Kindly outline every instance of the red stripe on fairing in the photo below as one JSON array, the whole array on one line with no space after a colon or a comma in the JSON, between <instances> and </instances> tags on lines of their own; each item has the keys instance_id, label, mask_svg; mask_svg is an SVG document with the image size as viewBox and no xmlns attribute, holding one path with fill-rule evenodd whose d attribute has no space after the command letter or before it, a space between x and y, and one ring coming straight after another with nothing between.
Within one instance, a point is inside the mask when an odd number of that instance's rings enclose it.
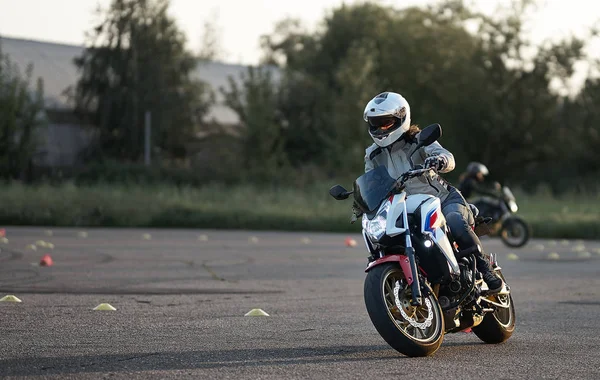
<instances>
[{"instance_id":1,"label":"red stripe on fairing","mask_svg":"<svg viewBox=\"0 0 600 380\"><path fill-rule=\"evenodd\" d=\"M414 278L411 270L409 260L407 256L403 255L387 255L374 261L369 264L366 269L365 272L369 271L373 268L379 265L389 262L398 262L400 265L407 281L409 285L412 284Z\"/></svg>"},{"instance_id":2,"label":"red stripe on fairing","mask_svg":"<svg viewBox=\"0 0 600 380\"><path fill-rule=\"evenodd\" d=\"M433 226L437 220L438 219L438 215L437 208L434 213L432 213L429 219L429 228L432 232L434 230Z\"/></svg>"},{"instance_id":3,"label":"red stripe on fairing","mask_svg":"<svg viewBox=\"0 0 600 380\"><path fill-rule=\"evenodd\" d=\"M426 231L434 232L435 228L433 228L433 226L437 220L439 215L438 214L439 209L437 208L433 210L426 216L426 218L424 228L425 232Z\"/></svg>"}]
</instances>

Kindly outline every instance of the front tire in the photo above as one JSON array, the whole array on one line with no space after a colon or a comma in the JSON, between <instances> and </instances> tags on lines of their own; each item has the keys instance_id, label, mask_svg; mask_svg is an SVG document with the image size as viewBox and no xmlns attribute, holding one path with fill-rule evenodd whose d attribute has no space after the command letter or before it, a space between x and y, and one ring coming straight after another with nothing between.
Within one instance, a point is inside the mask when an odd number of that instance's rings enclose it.
<instances>
[{"instance_id":1,"label":"front tire","mask_svg":"<svg viewBox=\"0 0 600 380\"><path fill-rule=\"evenodd\" d=\"M530 237L530 227L525 221L520 218L516 217L510 217L504 221L500 231L500 236L504 244L510 247L518 248L524 246L528 241Z\"/></svg>"},{"instance_id":2,"label":"front tire","mask_svg":"<svg viewBox=\"0 0 600 380\"><path fill-rule=\"evenodd\" d=\"M365 302L368 313L373 324L379 333L388 344L402 354L412 357L428 356L433 354L440 346L443 340L444 332L444 322L441 308L435 295L431 292L427 297L423 297L423 305L419 307L410 306L411 288L405 280L403 273L398 264L388 263L377 266L369 271L365 280L364 291Z\"/></svg>"}]
</instances>

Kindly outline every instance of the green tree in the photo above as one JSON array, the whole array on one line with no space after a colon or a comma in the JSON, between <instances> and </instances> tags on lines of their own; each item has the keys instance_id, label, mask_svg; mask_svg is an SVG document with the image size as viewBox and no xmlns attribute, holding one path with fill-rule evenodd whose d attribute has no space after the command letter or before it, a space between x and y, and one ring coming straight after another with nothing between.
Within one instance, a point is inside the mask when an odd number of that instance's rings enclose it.
<instances>
[{"instance_id":1,"label":"green tree","mask_svg":"<svg viewBox=\"0 0 600 380\"><path fill-rule=\"evenodd\" d=\"M0 176L4 178L21 179L27 179L27 172L36 149L38 141L36 131L44 123L42 113L44 108L43 87L42 79L38 79L35 86L31 85L33 66L29 64L24 76L19 71L18 66L11 61L9 56L3 53L0 43Z\"/></svg>"},{"instance_id":2,"label":"green tree","mask_svg":"<svg viewBox=\"0 0 600 380\"><path fill-rule=\"evenodd\" d=\"M265 56L262 63L274 65L282 70L282 77L278 84L280 96L279 108L286 127L282 130L285 154L291 165L297 168L310 164L322 165L328 157L327 151L328 143L331 139L331 129L323 127L322 119L330 118L330 127L332 114L331 109L327 114L323 114L323 100L329 104L327 84L310 69L317 61L319 52L318 41L318 35L309 33L302 25L300 21L293 19L284 19L275 26L275 30L271 35L263 36L261 42Z\"/></svg>"},{"instance_id":3,"label":"green tree","mask_svg":"<svg viewBox=\"0 0 600 380\"><path fill-rule=\"evenodd\" d=\"M556 178L564 178L564 181L556 181L553 187L556 192L576 190L598 190L600 186L598 179L600 172L600 152L598 148L600 144L600 110L597 105L600 94L600 78L592 77L587 79L581 91L574 98L566 99L561 108L560 116L557 120L557 127L553 136L561 143L556 148L554 155L565 159L555 161L553 165L541 169L543 174Z\"/></svg>"},{"instance_id":4,"label":"green tree","mask_svg":"<svg viewBox=\"0 0 600 380\"><path fill-rule=\"evenodd\" d=\"M575 63L582 58L583 41L573 38L536 47L524 37L523 28L528 12L532 12L534 3L530 1L517 2L493 19L477 15L480 21L474 67L478 85L470 95L473 100L472 107L465 110L463 125L467 126L468 133L459 134L460 141L468 158L485 162L501 179L510 179L522 181L530 179L530 169L538 167L555 158L556 149L560 143L556 138L556 127L559 108L564 96L559 91L552 89L552 83L568 80L573 73Z\"/></svg>"},{"instance_id":5,"label":"green tree","mask_svg":"<svg viewBox=\"0 0 600 380\"><path fill-rule=\"evenodd\" d=\"M369 142L366 127L361 118L364 104L377 93L390 90L402 93L411 102L412 121L423 126L435 122L442 123L445 132L441 142L456 155L458 172L471 160L479 160L489 165L496 177L502 180L527 181L535 167L547 164L559 144L554 127L565 96L556 86L572 77L576 62L582 59L585 45L581 39L573 38L534 47L522 31L528 17L534 9L535 1L516 0L503 7L491 18L470 10L461 0L449 0L429 7L397 9L370 3L339 7L331 11L316 32L306 32L297 21L285 20L277 26L273 34L262 39L266 62L277 64L286 72L279 91L285 95L278 106L286 123L286 151L292 164L297 166L310 160L326 168L350 172L362 165L362 154L356 153Z\"/></svg>"},{"instance_id":6,"label":"green tree","mask_svg":"<svg viewBox=\"0 0 600 380\"><path fill-rule=\"evenodd\" d=\"M276 87L273 83L272 74L265 68L256 68L250 67L245 75L241 75L241 85L233 78L229 78L229 87L221 90L225 98L225 103L235 111L240 118L243 153L243 164L239 175L265 180L277 177L286 165L286 158L283 151L284 142L282 133L283 123L280 118L278 105L279 101Z\"/></svg>"},{"instance_id":7,"label":"green tree","mask_svg":"<svg viewBox=\"0 0 600 380\"><path fill-rule=\"evenodd\" d=\"M139 160L143 154L144 113L149 110L152 116L152 143L169 157L180 157L184 155L186 142L198 129L212 101L212 94L207 84L197 80L191 75L197 64L196 57L185 49L185 37L168 13L169 0L113 0L109 8L100 12L101 22L93 31L92 44L75 62L82 74L74 93L78 112L83 115L91 115L94 123L100 128L99 144L95 153L105 157L131 161Z\"/></svg>"},{"instance_id":8,"label":"green tree","mask_svg":"<svg viewBox=\"0 0 600 380\"><path fill-rule=\"evenodd\" d=\"M278 26L274 35L263 39L267 60L282 65L294 82L281 82L290 94L287 98L298 104L302 98L304 107L283 105L283 114L292 130L304 140L311 139L311 144L295 144L291 140L285 145L308 149L317 148L322 154L308 154L299 150L285 150L293 155L291 162L306 162L304 158L315 160L340 174L354 172L362 166L364 148L371 143L362 116L364 106L370 98L380 92L390 90L403 93L413 105L413 120L418 123L445 122L436 116L448 114L444 110L456 108L456 96L470 71L465 62L471 61L477 44L461 25L456 25L444 15L430 9L410 8L398 11L374 4L367 3L351 6L342 6L336 9L324 20L322 28L314 34L302 36L302 29L289 20Z\"/></svg>"},{"instance_id":9,"label":"green tree","mask_svg":"<svg viewBox=\"0 0 600 380\"><path fill-rule=\"evenodd\" d=\"M278 64L285 72L281 85L284 96L281 106L282 116L288 125L285 131L286 150L290 161L297 168L309 164L315 164L338 174L356 171L362 164L362 158L368 135L360 135L362 108L378 84L371 75L373 69L371 53L362 43L368 44L376 39L372 25L383 24L388 17L384 9L377 5L363 4L355 6L341 6L324 20L322 30L312 34L305 31L298 21L287 19L278 24L273 35L263 37L262 45L265 50L265 62Z\"/></svg>"},{"instance_id":10,"label":"green tree","mask_svg":"<svg viewBox=\"0 0 600 380\"><path fill-rule=\"evenodd\" d=\"M214 10L204 22L200 48L197 55L199 60L202 62L207 62L214 61L221 58L224 54L221 48L222 44L221 37L221 32L217 23L218 15Z\"/></svg>"}]
</instances>

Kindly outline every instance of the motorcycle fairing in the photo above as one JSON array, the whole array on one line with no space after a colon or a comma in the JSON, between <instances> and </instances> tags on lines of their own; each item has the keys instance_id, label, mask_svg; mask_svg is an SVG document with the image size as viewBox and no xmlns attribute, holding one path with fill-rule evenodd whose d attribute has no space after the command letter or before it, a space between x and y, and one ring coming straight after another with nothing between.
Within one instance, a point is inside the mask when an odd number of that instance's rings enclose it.
<instances>
[{"instance_id":1,"label":"motorcycle fairing","mask_svg":"<svg viewBox=\"0 0 600 380\"><path fill-rule=\"evenodd\" d=\"M406 193L402 192L401 194L394 195L390 197L391 201L391 205L388 214L388 222L386 226L386 234L391 237L397 236L406 232L406 226L400 227L396 227L396 223L403 213L404 209L403 202L405 202L406 197Z\"/></svg>"},{"instance_id":2,"label":"motorcycle fairing","mask_svg":"<svg viewBox=\"0 0 600 380\"><path fill-rule=\"evenodd\" d=\"M428 235L445 257L448 263L449 274L458 276L460 273L460 269L449 240L446 233L446 221L441 209L441 202L439 198L430 195L420 194L417 194L407 197L407 208L413 212L420 208L421 231L424 235ZM435 214L435 220L433 224L431 221Z\"/></svg>"}]
</instances>

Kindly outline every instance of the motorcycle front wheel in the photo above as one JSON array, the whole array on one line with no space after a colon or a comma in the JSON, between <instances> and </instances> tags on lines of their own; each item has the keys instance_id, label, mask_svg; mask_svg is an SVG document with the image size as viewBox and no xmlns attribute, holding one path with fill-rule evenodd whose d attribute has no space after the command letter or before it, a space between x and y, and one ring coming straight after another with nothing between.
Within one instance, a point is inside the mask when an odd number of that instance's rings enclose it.
<instances>
[{"instance_id":1,"label":"motorcycle front wheel","mask_svg":"<svg viewBox=\"0 0 600 380\"><path fill-rule=\"evenodd\" d=\"M423 298L423 305L416 307L410 305L411 295L411 287L406 281L399 265L394 263L387 263L376 267L369 271L365 280L364 291L365 304L372 323L385 341L392 347L404 355L411 357L430 356L440 347L443 340L444 332L444 322L441 308L436 297L432 292L427 296Z\"/></svg>"},{"instance_id":2,"label":"motorcycle front wheel","mask_svg":"<svg viewBox=\"0 0 600 380\"><path fill-rule=\"evenodd\" d=\"M520 218L516 217L510 217L504 221L500 231L500 236L504 244L510 247L520 247L526 244L530 237L530 227L525 221Z\"/></svg>"}]
</instances>

